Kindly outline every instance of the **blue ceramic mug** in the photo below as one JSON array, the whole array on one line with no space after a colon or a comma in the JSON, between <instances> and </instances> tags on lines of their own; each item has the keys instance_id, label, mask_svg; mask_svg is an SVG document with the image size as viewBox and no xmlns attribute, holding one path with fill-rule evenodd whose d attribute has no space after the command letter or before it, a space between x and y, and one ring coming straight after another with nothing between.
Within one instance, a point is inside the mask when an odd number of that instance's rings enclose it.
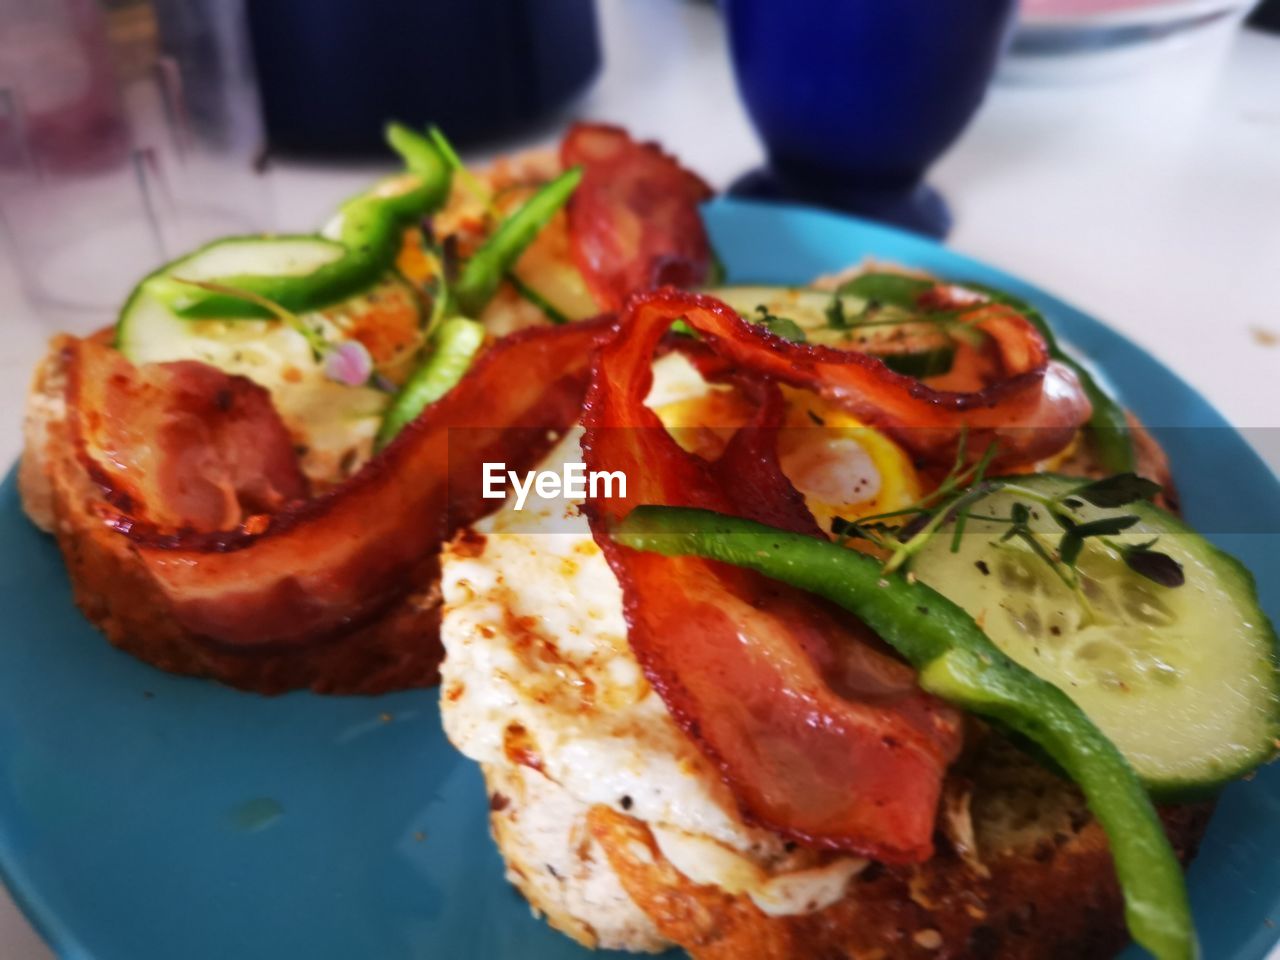
<instances>
[{"instance_id":1,"label":"blue ceramic mug","mask_svg":"<svg viewBox=\"0 0 1280 960\"><path fill-rule=\"evenodd\" d=\"M752 122L766 146L770 167L741 178L732 190L740 194L795 199L845 209L936 235L944 235L951 220L940 197L922 183L925 170L960 134L983 98L1009 27L1016 0L723 0L737 85Z\"/></svg>"}]
</instances>

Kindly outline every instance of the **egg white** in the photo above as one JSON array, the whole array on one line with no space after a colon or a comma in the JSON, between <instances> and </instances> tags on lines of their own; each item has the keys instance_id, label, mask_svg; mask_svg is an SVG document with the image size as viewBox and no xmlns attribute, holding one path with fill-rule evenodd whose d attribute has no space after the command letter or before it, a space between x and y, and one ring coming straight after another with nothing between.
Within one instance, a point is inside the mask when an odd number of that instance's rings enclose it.
<instances>
[{"instance_id":1,"label":"egg white","mask_svg":"<svg viewBox=\"0 0 1280 960\"><path fill-rule=\"evenodd\" d=\"M865 861L848 856L802 870L790 863L782 837L745 824L717 771L676 724L659 695L649 685L628 644L621 589L575 503L531 495L520 512L513 500L444 550L442 568L444 661L441 704L445 733L464 755L487 766L531 762L582 805L609 805L647 823L668 860L690 879L748 895L766 912L779 915L812 911L837 900ZM688 399L708 388L681 358L670 356L656 363L651 406ZM580 431L573 431L551 453L542 467L559 473L562 463L581 460ZM874 470L867 458L858 458L859 471ZM528 751L512 754L513 735Z\"/></svg>"}]
</instances>

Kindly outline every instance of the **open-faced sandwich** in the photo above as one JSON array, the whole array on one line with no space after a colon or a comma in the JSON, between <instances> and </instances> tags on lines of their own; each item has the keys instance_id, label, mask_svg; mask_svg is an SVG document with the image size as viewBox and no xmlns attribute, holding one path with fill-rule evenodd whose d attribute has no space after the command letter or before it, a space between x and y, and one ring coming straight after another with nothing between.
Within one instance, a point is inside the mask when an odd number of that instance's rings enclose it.
<instances>
[{"instance_id":1,"label":"open-faced sandwich","mask_svg":"<svg viewBox=\"0 0 1280 960\"><path fill-rule=\"evenodd\" d=\"M580 432L567 436L545 465L556 474L578 460L596 478L580 500L512 498L503 511L459 534L443 555L443 723L453 743L482 766L507 876L553 925L586 945L655 952L677 944L696 958L1105 958L1132 936L1161 959L1197 954L1180 868L1194 853L1219 787L1273 757L1278 743L1276 639L1246 571L1177 520L1169 468L1157 445L1060 347L1037 311L996 290L865 269L806 289L720 288L701 295L665 290L631 297L595 360Z\"/></svg>"},{"instance_id":2,"label":"open-faced sandwich","mask_svg":"<svg viewBox=\"0 0 1280 960\"><path fill-rule=\"evenodd\" d=\"M505 159L484 175L469 174L438 131L427 138L395 124L388 133L406 168L348 201L318 235L230 237L165 265L139 284L113 327L88 338L59 337L37 371L28 410L21 487L29 515L58 537L81 609L119 646L164 670L201 675L267 694L295 688L368 693L434 683L439 659L437 556L441 541L488 508L467 467L491 458L531 466L579 415L593 346L611 321L572 323L616 308L633 286L706 283L713 263L696 205L710 194L704 183L656 149L611 126L576 125L557 150Z\"/></svg>"},{"instance_id":3,"label":"open-faced sandwich","mask_svg":"<svg viewBox=\"0 0 1280 960\"><path fill-rule=\"evenodd\" d=\"M1056 341L1046 317L1007 293L955 279L867 266L799 288L724 286L697 209L710 191L666 154L612 126L577 125L554 154L520 156L473 175L440 136L390 129L406 169L346 203L320 234L226 239L166 265L141 282L113 328L87 338L60 337L36 374L21 481L28 512L59 539L80 606L113 642L156 666L262 691L374 692L433 683L444 643L440 705L447 736L484 770L492 828L512 882L552 924L586 946L655 951L678 945L700 960L1104 957L1131 936L1162 960L1190 960L1197 948L1180 867L1194 854L1219 788L1272 758L1280 731L1276 638L1247 571L1179 521L1170 468L1156 443Z\"/></svg>"}]
</instances>

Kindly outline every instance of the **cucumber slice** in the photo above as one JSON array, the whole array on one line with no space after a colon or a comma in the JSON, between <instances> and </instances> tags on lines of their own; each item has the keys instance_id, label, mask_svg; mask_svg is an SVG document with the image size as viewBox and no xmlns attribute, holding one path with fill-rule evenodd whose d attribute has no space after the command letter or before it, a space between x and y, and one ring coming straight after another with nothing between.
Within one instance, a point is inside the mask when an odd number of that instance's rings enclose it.
<instances>
[{"instance_id":1,"label":"cucumber slice","mask_svg":"<svg viewBox=\"0 0 1280 960\"><path fill-rule=\"evenodd\" d=\"M949 336L935 325L926 322L884 326L860 326L855 322L843 327L833 327L829 319L834 300L839 300L842 317L853 318L863 311L868 302L866 298L853 294L794 287L750 286L722 286L703 291L720 299L747 319L756 320L760 318L758 307L762 306L772 315L793 321L805 334L807 342L866 352L877 357L893 370L917 378L941 375L950 370L955 354L955 344Z\"/></svg>"},{"instance_id":2,"label":"cucumber slice","mask_svg":"<svg viewBox=\"0 0 1280 960\"><path fill-rule=\"evenodd\" d=\"M209 293L179 282L174 278L229 282L228 278L263 278L267 285L255 288L255 292L290 309L296 309L297 305L274 293L273 284L287 284L301 276L325 276L323 271L347 255L347 248L341 243L315 235L256 235L220 239L168 264L143 280L140 286L178 312L192 300L211 300L211 305L225 307L223 312L204 310L199 316L224 318L262 316L261 308L247 301ZM348 278L331 285L324 295L331 301L341 299L373 279L365 277L353 287Z\"/></svg>"},{"instance_id":3,"label":"cucumber slice","mask_svg":"<svg viewBox=\"0 0 1280 960\"><path fill-rule=\"evenodd\" d=\"M974 506L953 552L954 521L944 525L911 562L912 573L972 614L994 643L1015 661L1065 691L1120 749L1150 789L1164 796L1190 795L1211 789L1255 767L1275 753L1280 729L1280 682L1275 631L1258 604L1254 582L1248 571L1170 514L1145 501L1108 509L1084 504L1077 510L1081 523L1107 516L1137 515L1138 523L1108 539L1118 545L1135 545L1159 537L1153 548L1181 563L1186 583L1177 587L1161 586L1130 569L1116 551L1089 537L1076 563L1081 589L1076 593L1027 545L1016 539L1001 542L1010 525L986 518L1008 518L1016 502L1032 510L1031 528L1047 552L1056 548L1062 531L1031 496L1001 489ZM1018 477L1014 482L1042 497L1063 497L1086 481L1054 475Z\"/></svg>"},{"instance_id":4,"label":"cucumber slice","mask_svg":"<svg viewBox=\"0 0 1280 960\"><path fill-rule=\"evenodd\" d=\"M341 258L345 252L343 244L313 235L295 235L273 236L268 235L226 238L212 242L162 268L165 276L175 275L200 280L235 274L270 276L295 276L307 274L318 268Z\"/></svg>"}]
</instances>

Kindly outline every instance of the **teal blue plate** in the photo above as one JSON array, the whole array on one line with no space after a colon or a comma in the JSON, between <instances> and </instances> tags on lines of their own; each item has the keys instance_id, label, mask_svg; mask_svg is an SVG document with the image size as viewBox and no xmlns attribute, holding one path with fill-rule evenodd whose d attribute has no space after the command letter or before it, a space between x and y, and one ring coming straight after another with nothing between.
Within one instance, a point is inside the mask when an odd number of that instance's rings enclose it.
<instances>
[{"instance_id":1,"label":"teal blue plate","mask_svg":"<svg viewBox=\"0 0 1280 960\"><path fill-rule=\"evenodd\" d=\"M0 869L20 904L61 956L77 960L327 960L475 957L538 960L587 956L537 920L506 882L486 830L486 799L477 770L453 751L441 734L435 692L412 692L377 698L325 698L303 693L268 699L157 672L112 649L74 608L58 550L24 520L11 476L0 488ZM718 200L706 210L711 231L735 281L798 282L870 256L1004 287L1040 305L1066 336L1107 372L1130 407L1165 430L1188 516L1253 568L1271 617L1280 612L1280 484L1242 438L1194 391L1142 351L1078 310L1016 279L919 238L844 217L802 209ZM1189 881L1206 958L1256 960L1277 938L1268 918L1280 918L1280 766L1227 789Z\"/></svg>"}]
</instances>

